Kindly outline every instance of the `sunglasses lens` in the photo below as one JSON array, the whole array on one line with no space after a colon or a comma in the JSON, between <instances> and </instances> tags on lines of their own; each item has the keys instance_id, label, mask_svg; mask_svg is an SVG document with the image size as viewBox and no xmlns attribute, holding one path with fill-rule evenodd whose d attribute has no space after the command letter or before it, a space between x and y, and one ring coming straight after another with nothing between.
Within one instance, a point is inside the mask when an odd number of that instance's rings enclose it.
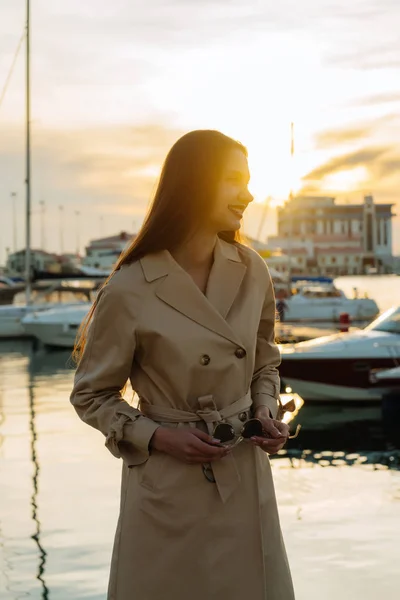
<instances>
[{"instance_id":1,"label":"sunglasses lens","mask_svg":"<svg viewBox=\"0 0 400 600\"><path fill-rule=\"evenodd\" d=\"M261 421L257 419L251 419L245 423L242 434L243 438L248 439L254 436L259 437L263 437L263 427Z\"/></svg>"},{"instance_id":2,"label":"sunglasses lens","mask_svg":"<svg viewBox=\"0 0 400 600\"><path fill-rule=\"evenodd\" d=\"M226 423L219 423L215 428L213 435L213 437L221 441L221 443L225 443L231 441L235 438L235 432L233 428L230 424Z\"/></svg>"},{"instance_id":3,"label":"sunglasses lens","mask_svg":"<svg viewBox=\"0 0 400 600\"><path fill-rule=\"evenodd\" d=\"M296 404L294 400L293 399L284 405L283 406L284 412L294 412L296 409Z\"/></svg>"}]
</instances>

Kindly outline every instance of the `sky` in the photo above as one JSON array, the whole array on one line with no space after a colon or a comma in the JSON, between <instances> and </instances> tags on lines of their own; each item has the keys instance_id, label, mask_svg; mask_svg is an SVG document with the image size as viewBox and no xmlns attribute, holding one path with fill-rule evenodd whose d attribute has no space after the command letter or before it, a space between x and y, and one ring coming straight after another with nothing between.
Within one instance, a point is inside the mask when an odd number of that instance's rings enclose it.
<instances>
[{"instance_id":1,"label":"sky","mask_svg":"<svg viewBox=\"0 0 400 600\"><path fill-rule=\"evenodd\" d=\"M201 0L31 0L32 140L32 244L53 252L83 250L89 240L125 230L133 232L140 226L152 195L163 159L171 145L185 132L199 128L217 128L248 146L251 177L250 187L256 199L244 220L245 233L265 239L277 227L275 206L283 203L290 191L337 196L339 202L361 202L365 194L373 194L375 201L396 203L395 212L400 213L400 2L396 0ZM23 45L0 107L0 264L4 261L7 247L24 246L24 180L25 58ZM24 28L25 0L0 0L0 95ZM394 222L394 251L400 253L400 217ZM290 122L294 123L294 157L290 156ZM15 241L13 212L15 206L17 229Z\"/></svg>"}]
</instances>

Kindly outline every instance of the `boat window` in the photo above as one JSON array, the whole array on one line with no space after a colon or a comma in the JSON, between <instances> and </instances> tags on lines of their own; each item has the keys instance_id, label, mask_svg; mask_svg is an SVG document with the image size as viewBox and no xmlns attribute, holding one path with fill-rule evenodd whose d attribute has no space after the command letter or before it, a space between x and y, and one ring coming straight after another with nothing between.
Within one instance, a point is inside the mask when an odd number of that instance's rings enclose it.
<instances>
[{"instance_id":1,"label":"boat window","mask_svg":"<svg viewBox=\"0 0 400 600\"><path fill-rule=\"evenodd\" d=\"M332 298L341 297L340 291L334 288L303 288L303 296L310 298Z\"/></svg>"},{"instance_id":2,"label":"boat window","mask_svg":"<svg viewBox=\"0 0 400 600\"><path fill-rule=\"evenodd\" d=\"M385 312L368 326L364 329L371 330L380 331L390 333L400 334L400 307L394 307Z\"/></svg>"}]
</instances>

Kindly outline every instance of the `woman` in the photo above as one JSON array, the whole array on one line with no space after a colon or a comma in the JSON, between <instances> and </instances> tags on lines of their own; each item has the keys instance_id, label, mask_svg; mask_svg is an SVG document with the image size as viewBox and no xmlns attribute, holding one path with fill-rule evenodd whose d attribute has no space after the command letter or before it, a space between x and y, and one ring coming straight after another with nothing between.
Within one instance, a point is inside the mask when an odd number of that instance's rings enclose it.
<instances>
[{"instance_id":1,"label":"woman","mask_svg":"<svg viewBox=\"0 0 400 600\"><path fill-rule=\"evenodd\" d=\"M152 206L138 237L124 253L109 280L99 294L76 349L80 359L71 400L80 418L103 433L112 454L123 459L121 504L111 566L108 600L244 600L294 600L291 579L280 528L268 454L276 453L287 442L288 427L277 419L279 353L274 341L275 300L269 272L260 256L237 241L243 213L253 198L248 189L249 175L246 149L239 143L216 131L193 131L175 142L166 159ZM261 421L264 430L241 444L239 434L253 416ZM121 391L129 378L139 397L139 410L132 407L122 398ZM230 443L221 443L228 426Z\"/></svg>"}]
</instances>

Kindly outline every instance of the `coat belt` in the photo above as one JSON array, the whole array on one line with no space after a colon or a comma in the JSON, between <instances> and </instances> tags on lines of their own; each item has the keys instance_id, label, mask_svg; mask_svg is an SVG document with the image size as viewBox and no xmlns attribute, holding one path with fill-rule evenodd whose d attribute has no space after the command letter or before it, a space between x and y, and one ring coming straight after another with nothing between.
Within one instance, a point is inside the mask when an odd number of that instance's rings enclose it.
<instances>
[{"instance_id":1,"label":"coat belt","mask_svg":"<svg viewBox=\"0 0 400 600\"><path fill-rule=\"evenodd\" d=\"M216 423L230 419L247 410L251 407L252 402L250 390L246 395L237 400L228 406L218 410L212 395L203 396L198 398L200 408L192 412L149 404L140 400L140 410L147 417L157 422L164 423L186 423L205 422L209 433L211 434ZM211 464L215 480L221 499L225 503L240 483L241 479L233 453Z\"/></svg>"}]
</instances>

